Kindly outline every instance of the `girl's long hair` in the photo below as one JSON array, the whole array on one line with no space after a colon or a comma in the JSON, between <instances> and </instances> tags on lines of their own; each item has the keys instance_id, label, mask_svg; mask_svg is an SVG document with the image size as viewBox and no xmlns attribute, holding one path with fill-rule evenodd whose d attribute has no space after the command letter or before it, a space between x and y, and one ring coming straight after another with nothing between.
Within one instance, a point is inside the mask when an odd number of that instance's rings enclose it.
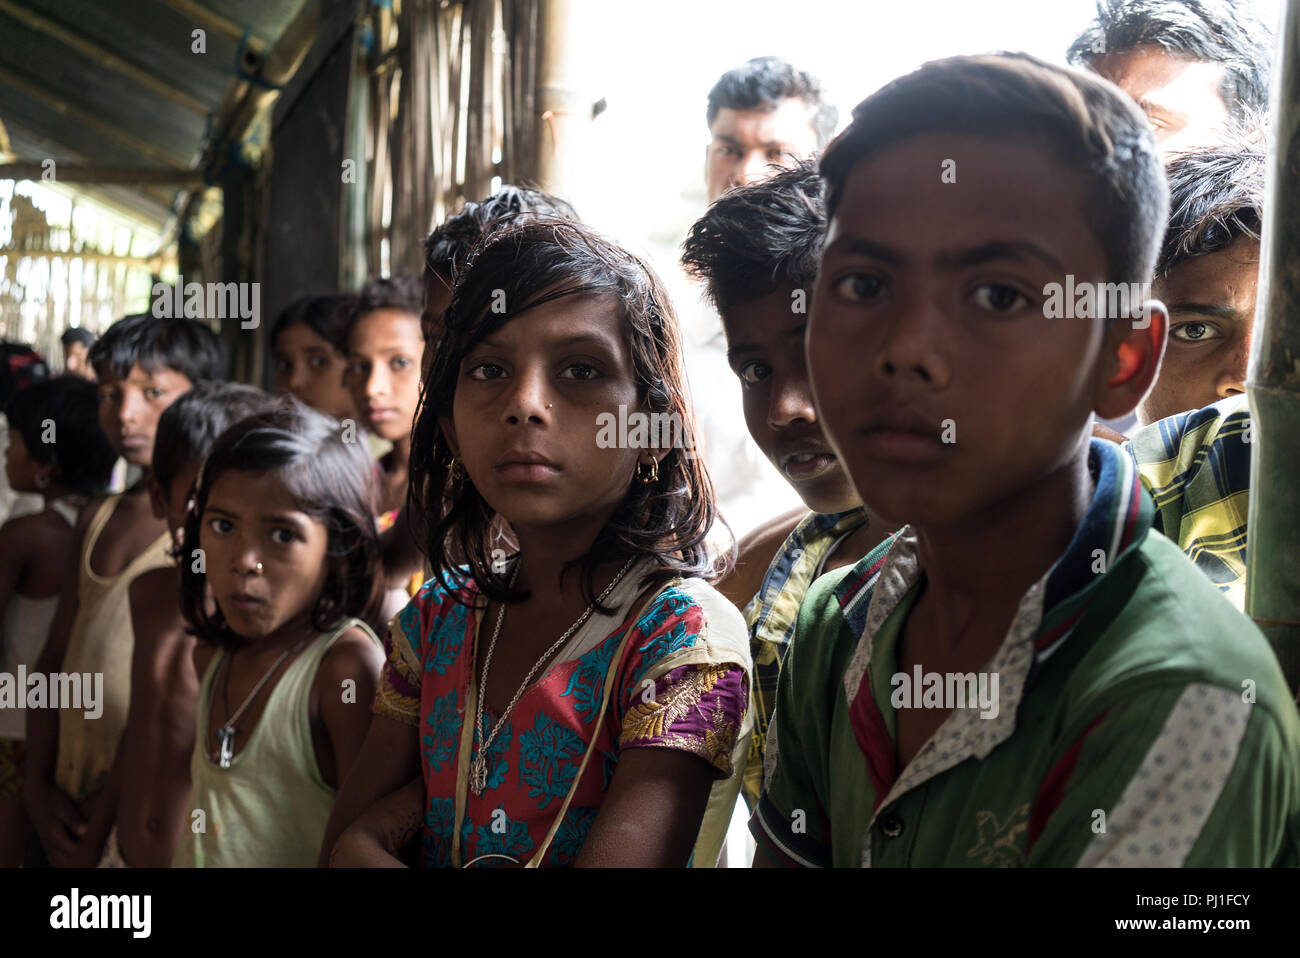
<instances>
[{"instance_id":1,"label":"girl's long hair","mask_svg":"<svg viewBox=\"0 0 1300 958\"><path fill-rule=\"evenodd\" d=\"M324 524L328 532L326 581L310 614L311 625L320 632L330 631L344 617L355 616L378 628L384 594L379 542L374 519L376 496L374 468L363 443L345 440L344 429L336 420L314 410L291 396L282 396L272 408L234 422L215 441L196 482L194 503L186 518L182 567L182 612L199 639L234 650L245 642L229 628L219 607L209 615L205 598L206 574L192 558L199 542L202 519L214 483L228 471L275 475L289 491L299 509Z\"/></svg>"},{"instance_id":2,"label":"girl's long hair","mask_svg":"<svg viewBox=\"0 0 1300 958\"><path fill-rule=\"evenodd\" d=\"M517 221L503 220L474 248L457 277L431 367L423 383L412 440L407 508L416 536L446 589L458 596L465 579L449 580L447 575L462 566L479 591L498 601L525 599L526 592L508 589L506 574L493 570L493 551L510 542L509 530L467 477L452 478L452 452L439 424L440 417L450 417L462 363L473 347L518 316L525 323L530 309L570 296L601 296L615 303L621 313L642 408L651 413L676 414L686 437L695 437L695 424L684 372L679 327L664 287L645 262L576 221L533 216ZM673 448L664 451L655 483L630 482L625 499L585 553L564 567L580 567L582 594L594 603L593 577L598 566L642 555L655 555L659 565L644 582L718 573L704 541L718 515L713 487L702 459Z\"/></svg>"}]
</instances>

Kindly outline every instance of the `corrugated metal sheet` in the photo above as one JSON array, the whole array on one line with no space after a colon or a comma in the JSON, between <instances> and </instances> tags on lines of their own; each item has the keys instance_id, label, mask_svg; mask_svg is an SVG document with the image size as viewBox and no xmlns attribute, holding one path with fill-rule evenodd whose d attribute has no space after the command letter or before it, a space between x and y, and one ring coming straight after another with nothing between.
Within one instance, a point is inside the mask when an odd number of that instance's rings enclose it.
<instances>
[{"instance_id":1,"label":"corrugated metal sheet","mask_svg":"<svg viewBox=\"0 0 1300 958\"><path fill-rule=\"evenodd\" d=\"M18 160L38 163L47 158L107 166L185 169L196 164L211 117L228 89L238 80L239 53L243 42L270 46L306 0L114 0L105 3L82 0L0 0L0 113ZM147 221L162 225L175 191L157 187L147 191L98 186L84 193L109 195ZM203 28L206 53L194 53L192 31Z\"/></svg>"}]
</instances>

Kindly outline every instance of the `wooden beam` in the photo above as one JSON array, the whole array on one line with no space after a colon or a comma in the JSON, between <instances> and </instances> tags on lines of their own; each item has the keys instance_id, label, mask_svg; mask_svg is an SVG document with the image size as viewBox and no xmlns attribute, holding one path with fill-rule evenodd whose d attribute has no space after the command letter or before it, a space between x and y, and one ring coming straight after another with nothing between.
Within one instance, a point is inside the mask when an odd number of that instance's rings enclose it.
<instances>
[{"instance_id":1,"label":"wooden beam","mask_svg":"<svg viewBox=\"0 0 1300 958\"><path fill-rule=\"evenodd\" d=\"M237 42L242 41L245 35L245 28L195 0L161 0L162 3L205 29L221 34ZM265 41L250 33L247 45L261 55L265 48ZM307 3L314 3L318 0L306 0Z\"/></svg>"},{"instance_id":2,"label":"wooden beam","mask_svg":"<svg viewBox=\"0 0 1300 958\"><path fill-rule=\"evenodd\" d=\"M68 183L95 183L134 186L170 186L189 189L201 188L204 184L202 170L138 169L67 163L56 162L53 179L57 182ZM0 179L26 180L39 181L44 178L45 168L42 164L31 162L0 164Z\"/></svg>"},{"instance_id":3,"label":"wooden beam","mask_svg":"<svg viewBox=\"0 0 1300 958\"><path fill-rule=\"evenodd\" d=\"M56 112L107 137L140 154L171 168L184 170L186 166L164 151L150 143L119 129L98 117L69 104L49 91L0 65L0 83L11 87L26 96L44 103Z\"/></svg>"},{"instance_id":4,"label":"wooden beam","mask_svg":"<svg viewBox=\"0 0 1300 958\"><path fill-rule=\"evenodd\" d=\"M0 0L0 10L38 32L46 35L145 88L151 92L198 114L205 115L211 110L209 105L60 24L11 0Z\"/></svg>"},{"instance_id":5,"label":"wooden beam","mask_svg":"<svg viewBox=\"0 0 1300 958\"><path fill-rule=\"evenodd\" d=\"M73 260L78 259L86 261L148 265L166 258L160 255L146 256L135 256L108 254L95 252L34 248L29 248L18 246L0 246L0 256L6 256Z\"/></svg>"}]
</instances>

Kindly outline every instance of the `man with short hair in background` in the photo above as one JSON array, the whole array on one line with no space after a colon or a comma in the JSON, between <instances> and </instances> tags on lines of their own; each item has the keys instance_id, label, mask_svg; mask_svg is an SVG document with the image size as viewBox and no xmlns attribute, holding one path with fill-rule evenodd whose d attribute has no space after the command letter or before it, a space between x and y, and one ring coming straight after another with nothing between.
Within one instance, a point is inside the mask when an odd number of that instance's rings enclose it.
<instances>
[{"instance_id":1,"label":"man with short hair in background","mask_svg":"<svg viewBox=\"0 0 1300 958\"><path fill-rule=\"evenodd\" d=\"M771 164L786 168L820 150L832 139L839 111L824 100L819 80L778 57L767 56L754 59L722 75L709 92L707 114L711 140L706 153L706 179L709 204L733 186L755 183L772 175Z\"/></svg>"},{"instance_id":2,"label":"man with short hair in background","mask_svg":"<svg viewBox=\"0 0 1300 958\"><path fill-rule=\"evenodd\" d=\"M1253 117L1268 112L1273 33L1249 0L1098 0L1098 17L1072 43L1066 56L1072 65L1089 68L1122 88L1141 107L1152 128L1159 149L1166 154L1219 141L1227 125L1253 126Z\"/></svg>"}]
</instances>

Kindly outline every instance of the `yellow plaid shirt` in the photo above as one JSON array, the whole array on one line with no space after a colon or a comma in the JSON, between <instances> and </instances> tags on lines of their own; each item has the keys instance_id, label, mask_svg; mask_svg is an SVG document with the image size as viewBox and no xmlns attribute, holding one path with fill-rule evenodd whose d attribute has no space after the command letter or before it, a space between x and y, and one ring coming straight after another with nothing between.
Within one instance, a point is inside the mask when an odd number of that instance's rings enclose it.
<instances>
[{"instance_id":1,"label":"yellow plaid shirt","mask_svg":"<svg viewBox=\"0 0 1300 958\"><path fill-rule=\"evenodd\" d=\"M1173 541L1240 611L1244 609L1252 420L1247 397L1242 395L1156 422L1137 432L1125 446L1138 468L1140 479L1156 504L1154 528Z\"/></svg>"}]
</instances>

